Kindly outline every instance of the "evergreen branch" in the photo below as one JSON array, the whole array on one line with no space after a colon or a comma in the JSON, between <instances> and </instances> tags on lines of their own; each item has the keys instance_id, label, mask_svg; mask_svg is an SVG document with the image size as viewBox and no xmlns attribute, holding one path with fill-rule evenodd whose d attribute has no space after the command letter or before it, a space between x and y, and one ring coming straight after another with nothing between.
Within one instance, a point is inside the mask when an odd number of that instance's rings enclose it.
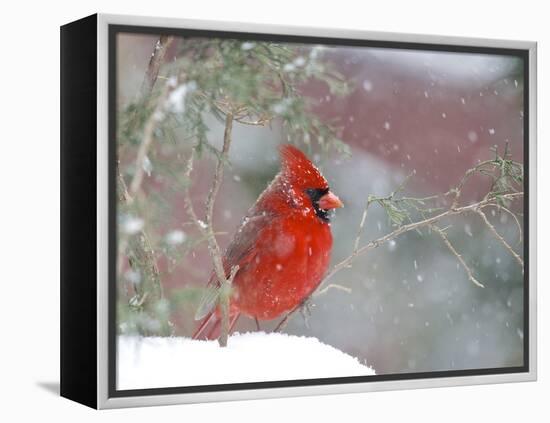
<instances>
[{"instance_id":1,"label":"evergreen branch","mask_svg":"<svg viewBox=\"0 0 550 423\"><path fill-rule=\"evenodd\" d=\"M128 260L130 267L141 274L142 282L132 285L135 292L134 300L130 300L131 305L136 305L140 308L150 311L152 306L163 297L163 291L159 271L151 242L146 232L142 228L135 236L131 243L127 233L122 233L118 242L117 267L117 275L121 277L123 269L124 257L129 246L131 244L131 254L128 254ZM123 203L130 204L134 201L127 188L127 186L120 172L117 163L117 173L119 201Z\"/></svg>"},{"instance_id":2,"label":"evergreen branch","mask_svg":"<svg viewBox=\"0 0 550 423\"><path fill-rule=\"evenodd\" d=\"M136 159L135 168L135 172L129 187L129 191L131 198L134 198L140 189L143 181L145 170L144 162L145 162L148 152L154 138L154 134L159 122L158 115L161 113L165 106L165 101L170 91L170 83L166 83L163 88L160 96L157 101L156 107L147 120L144 126L142 140L139 146Z\"/></svg>"},{"instance_id":3,"label":"evergreen branch","mask_svg":"<svg viewBox=\"0 0 550 423\"><path fill-rule=\"evenodd\" d=\"M130 305L137 304L139 308L152 313L152 308L163 296L163 292L160 275L152 245L149 236L142 228L135 236L136 241L131 243L131 252L128 256L128 263L133 270L139 272L143 280L138 284L134 284L134 288L137 298L137 302L130 299ZM138 151L136 162L136 172L128 188L117 163L117 175L119 198L119 203L132 205L142 183L144 169L143 164L153 137L154 130L156 126L156 113L152 113L147 122L144 129L144 135ZM155 47L148 65L141 88L141 96L143 100L149 97L157 80L158 72L168 46L172 41L173 37L161 36ZM123 268L123 259L129 246L129 236L123 233L118 242L117 267L117 276L121 275ZM127 130L133 130L136 119L136 113L127 123ZM147 334L149 331L140 326L139 329L142 334ZM164 101L158 101L155 111L163 105ZM167 95L168 86L166 85L161 98Z\"/></svg>"},{"instance_id":4,"label":"evergreen branch","mask_svg":"<svg viewBox=\"0 0 550 423\"><path fill-rule=\"evenodd\" d=\"M437 215L415 222L401 226L390 233L371 241L365 245L353 251L349 256L345 258L335 265L331 269L320 283L317 289L322 291L327 287L323 286L336 274L343 269L351 267L352 263L356 258L405 233L414 230L424 227L430 227L445 218L475 212L480 208L494 203L497 199L493 198L486 198L476 203L470 205L448 210ZM277 326L274 331L276 332L282 330L286 325L290 317L302 306L302 304L288 313ZM523 196L523 192L513 193L504 194L503 197L508 200L512 200ZM469 278L477 285L484 286L478 282L469 272ZM459 256L453 248L455 252L455 256ZM520 260L520 264L524 263Z\"/></svg>"},{"instance_id":5,"label":"evergreen branch","mask_svg":"<svg viewBox=\"0 0 550 423\"><path fill-rule=\"evenodd\" d=\"M334 266L324 279L323 283L330 279L339 271L350 266L357 257L373 249L377 248L382 244L391 240L406 232L435 224L445 218L453 216L461 215L472 212L476 212L478 208L482 207L495 202L495 198L485 199L470 205L448 210L444 212L426 219L401 226L392 232L370 242L363 246L346 258ZM523 196L523 192L519 193L511 193L502 195L505 199L512 200L517 198Z\"/></svg>"}]
</instances>

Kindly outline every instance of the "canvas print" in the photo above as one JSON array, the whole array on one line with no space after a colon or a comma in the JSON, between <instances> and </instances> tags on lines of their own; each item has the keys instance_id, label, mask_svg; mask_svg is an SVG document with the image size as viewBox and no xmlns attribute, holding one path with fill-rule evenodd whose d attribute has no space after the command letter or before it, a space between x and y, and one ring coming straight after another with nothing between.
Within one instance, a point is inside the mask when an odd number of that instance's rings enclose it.
<instances>
[{"instance_id":1,"label":"canvas print","mask_svg":"<svg viewBox=\"0 0 550 423\"><path fill-rule=\"evenodd\" d=\"M363 381L387 375L426 376L464 371L503 371L522 367L525 362L525 220L524 59L506 51L365 43L210 32L148 33L119 30L113 39L115 79L114 105L116 170L115 310L114 314L116 390L213 386L261 382L320 380Z\"/></svg>"}]
</instances>

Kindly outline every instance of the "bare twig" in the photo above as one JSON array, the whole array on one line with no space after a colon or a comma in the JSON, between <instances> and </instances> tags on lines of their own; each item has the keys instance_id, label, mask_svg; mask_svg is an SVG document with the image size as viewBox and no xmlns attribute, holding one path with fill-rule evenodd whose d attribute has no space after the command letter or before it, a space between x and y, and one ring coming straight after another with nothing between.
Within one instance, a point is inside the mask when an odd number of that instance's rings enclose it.
<instances>
[{"instance_id":1,"label":"bare twig","mask_svg":"<svg viewBox=\"0 0 550 423\"><path fill-rule=\"evenodd\" d=\"M306 326L308 326L307 318L305 317L307 312L309 314L309 303L311 296L305 299L297 306L283 317L283 318L277 325L272 332L281 332L285 328L289 321L292 315L297 311L301 311L304 316Z\"/></svg>"},{"instance_id":2,"label":"bare twig","mask_svg":"<svg viewBox=\"0 0 550 423\"><path fill-rule=\"evenodd\" d=\"M277 325L273 330L273 332L277 333L282 331L286 326L287 325L290 318L294 313L297 310L295 309L287 313L283 318Z\"/></svg>"},{"instance_id":3,"label":"bare twig","mask_svg":"<svg viewBox=\"0 0 550 423\"><path fill-rule=\"evenodd\" d=\"M484 207L493 207L497 209L499 211L503 211L513 218L518 229L518 244L520 244L523 240L523 232L522 227L518 218L515 213L514 214L511 210L504 206L500 204L488 204L488 205Z\"/></svg>"},{"instance_id":4,"label":"bare twig","mask_svg":"<svg viewBox=\"0 0 550 423\"><path fill-rule=\"evenodd\" d=\"M523 269L524 264L523 260L513 249L507 242L498 232L495 227L491 224L484 212L478 206L475 210L482 219L486 225L490 230L498 241L505 247L516 260L520 265Z\"/></svg>"},{"instance_id":5,"label":"bare twig","mask_svg":"<svg viewBox=\"0 0 550 423\"><path fill-rule=\"evenodd\" d=\"M273 332L279 332L283 330L286 326L287 325L290 318L293 314L303 306L303 303L300 303L299 305L285 315L283 318L277 325L273 330Z\"/></svg>"},{"instance_id":6,"label":"bare twig","mask_svg":"<svg viewBox=\"0 0 550 423\"><path fill-rule=\"evenodd\" d=\"M356 237L354 243L354 250L352 251L356 251L359 249L359 245L362 234L366 220L368 212L368 209L372 203L371 198L369 198L366 204L362 214Z\"/></svg>"},{"instance_id":7,"label":"bare twig","mask_svg":"<svg viewBox=\"0 0 550 423\"><path fill-rule=\"evenodd\" d=\"M317 297L327 293L330 289L335 289L343 291L349 294L350 293L352 292L352 289L338 284L329 284L322 289L314 292L313 297Z\"/></svg>"},{"instance_id":8,"label":"bare twig","mask_svg":"<svg viewBox=\"0 0 550 423\"><path fill-rule=\"evenodd\" d=\"M206 228L206 224L198 218L194 208L190 193L190 184L189 182L184 186L183 193L185 201L185 208L188 215L190 219L195 226L202 235L205 236L207 235ZM185 167L184 176L187 181L190 181L191 176L194 166L195 151L197 146L195 144L190 152L187 162Z\"/></svg>"},{"instance_id":9,"label":"bare twig","mask_svg":"<svg viewBox=\"0 0 550 423\"><path fill-rule=\"evenodd\" d=\"M473 275L472 271L463 258L457 251L452 244L443 230L435 225L429 225L442 239L445 244L451 252L457 259L465 270L468 276L469 280L479 287L484 288L484 285L477 280Z\"/></svg>"},{"instance_id":10,"label":"bare twig","mask_svg":"<svg viewBox=\"0 0 550 423\"><path fill-rule=\"evenodd\" d=\"M235 118L235 121L241 124L252 126L264 126L271 122L272 118L271 116L262 116L257 119L258 120L245 119L244 117L240 118Z\"/></svg>"},{"instance_id":11,"label":"bare twig","mask_svg":"<svg viewBox=\"0 0 550 423\"><path fill-rule=\"evenodd\" d=\"M455 194L451 208L457 208L461 194L464 187L469 178L476 173L485 166L490 165L494 165L494 160L486 160L467 170L457 186L451 190Z\"/></svg>"}]
</instances>

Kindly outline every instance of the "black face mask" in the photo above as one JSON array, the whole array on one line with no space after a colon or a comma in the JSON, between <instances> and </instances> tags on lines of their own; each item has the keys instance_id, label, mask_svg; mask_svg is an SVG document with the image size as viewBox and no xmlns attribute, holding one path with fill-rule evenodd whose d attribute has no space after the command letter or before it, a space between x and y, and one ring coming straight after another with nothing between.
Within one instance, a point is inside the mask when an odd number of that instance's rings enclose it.
<instances>
[{"instance_id":1,"label":"black face mask","mask_svg":"<svg viewBox=\"0 0 550 423\"><path fill-rule=\"evenodd\" d=\"M321 209L318 204L321 197L322 197L329 192L329 188L322 189L318 188L311 188L304 191L308 195L312 202L313 207L317 216L323 221L327 223L330 222L331 212L330 210Z\"/></svg>"}]
</instances>

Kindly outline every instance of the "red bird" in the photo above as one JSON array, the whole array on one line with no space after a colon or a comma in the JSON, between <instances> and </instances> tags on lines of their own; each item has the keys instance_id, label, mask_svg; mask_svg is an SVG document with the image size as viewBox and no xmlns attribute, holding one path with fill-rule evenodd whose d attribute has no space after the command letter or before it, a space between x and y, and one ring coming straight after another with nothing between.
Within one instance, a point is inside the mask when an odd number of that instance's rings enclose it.
<instances>
[{"instance_id":1,"label":"red bird","mask_svg":"<svg viewBox=\"0 0 550 423\"><path fill-rule=\"evenodd\" d=\"M232 328L240 314L259 320L271 320L298 307L316 288L321 281L329 266L332 243L330 224L330 210L344 206L340 199L330 191L326 180L305 154L294 146L285 145L280 148L281 170L248 212L237 232L225 251L223 261L226 272L238 264L239 269L233 281L229 315ZM195 317L196 320L203 320L192 337L216 339L220 324L220 313L217 307L220 283L213 274L208 284ZM205 330L211 323L212 327L205 336Z\"/></svg>"}]
</instances>

